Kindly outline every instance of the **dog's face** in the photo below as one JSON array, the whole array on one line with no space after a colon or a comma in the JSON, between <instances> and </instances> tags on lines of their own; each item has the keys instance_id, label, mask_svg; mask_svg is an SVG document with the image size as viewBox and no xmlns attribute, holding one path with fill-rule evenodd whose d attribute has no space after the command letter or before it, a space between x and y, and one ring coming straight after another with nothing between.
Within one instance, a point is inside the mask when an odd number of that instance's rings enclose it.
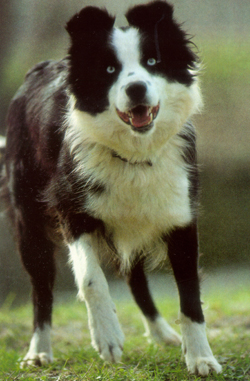
<instances>
[{"instance_id":1,"label":"dog's face","mask_svg":"<svg viewBox=\"0 0 250 381\"><path fill-rule=\"evenodd\" d=\"M83 130L90 140L97 141L125 154L146 151L153 148L157 149L168 139L179 131L187 119L197 110L201 103L199 90L195 76L196 58L190 49L185 33L181 30L172 17L173 8L161 0L146 5L136 6L128 12L126 16L129 23L129 27L119 29L113 27L114 19L106 12L94 7L87 7L69 21L67 28L72 40L72 45L69 52L71 65L69 79L70 86L75 99L74 108L74 125L78 124L78 131Z\"/></svg>"},{"instance_id":2,"label":"dog's face","mask_svg":"<svg viewBox=\"0 0 250 381\"><path fill-rule=\"evenodd\" d=\"M121 121L128 125L131 130L139 134L143 134L153 129L155 120L160 110L160 102L161 84L161 80L151 72L153 66L157 65L157 61L155 57L149 57L144 66L143 59L143 51L141 51L141 43L142 37L137 29L133 28L125 30L117 29L113 31L112 38L112 45L117 57L122 64L118 78L112 86L109 92L109 102L115 109ZM115 67L110 67L109 70L115 70Z\"/></svg>"}]
</instances>

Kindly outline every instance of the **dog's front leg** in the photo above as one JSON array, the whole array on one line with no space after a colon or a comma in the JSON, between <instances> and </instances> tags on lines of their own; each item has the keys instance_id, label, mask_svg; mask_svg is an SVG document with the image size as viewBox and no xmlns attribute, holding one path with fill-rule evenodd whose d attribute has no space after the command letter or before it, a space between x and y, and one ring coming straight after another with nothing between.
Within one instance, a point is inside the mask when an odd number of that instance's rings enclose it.
<instances>
[{"instance_id":1,"label":"dog's front leg","mask_svg":"<svg viewBox=\"0 0 250 381\"><path fill-rule=\"evenodd\" d=\"M183 351L188 369L192 373L197 373L205 377L210 371L221 372L221 366L214 357L210 348L206 335L204 318L201 306L199 285L198 272L198 244L196 223L185 228L179 228L172 232L168 238L168 252L171 263L179 291L181 315L181 328L183 337L182 341Z\"/></svg>"},{"instance_id":2,"label":"dog's front leg","mask_svg":"<svg viewBox=\"0 0 250 381\"><path fill-rule=\"evenodd\" d=\"M88 312L88 317L93 347L99 352L101 358L107 361L116 362L120 361L123 348L124 336L117 317L115 306L111 299L107 282L99 263L97 255L97 249L94 235L89 234L85 234L73 243L69 244L70 255L77 285L79 290L79 294L80 299L84 300L86 304Z\"/></svg>"}]
</instances>

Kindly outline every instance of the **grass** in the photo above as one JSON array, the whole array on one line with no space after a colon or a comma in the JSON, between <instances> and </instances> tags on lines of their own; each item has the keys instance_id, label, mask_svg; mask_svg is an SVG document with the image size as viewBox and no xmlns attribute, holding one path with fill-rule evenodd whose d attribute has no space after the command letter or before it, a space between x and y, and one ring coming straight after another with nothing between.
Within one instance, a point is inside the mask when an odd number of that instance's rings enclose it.
<instances>
[{"instance_id":1,"label":"grass","mask_svg":"<svg viewBox=\"0 0 250 381\"><path fill-rule=\"evenodd\" d=\"M10 301L7 301L0 312L0 380L31 380L53 380L57 381L66 380L76 381L85 380L146 381L201 380L201 377L188 374L179 348L153 344L149 344L143 336L143 329L139 312L132 302L116 303L119 316L126 338L122 363L113 365L101 361L96 352L92 349L87 324L86 308L76 301L57 304L54 311L54 332L53 337L55 362L51 365L39 368L20 370L19 365L20 360L26 352L31 332L31 305L14 308L9 307ZM231 289L220 295L208 295L204 308L207 320L209 338L215 355L223 365L223 373L219 375L210 374L207 380L250 380L250 358L249 353L250 331L250 293L245 289L233 293ZM161 299L158 303L161 310L171 324L175 326L176 314L176 301L170 300L165 303Z\"/></svg>"}]
</instances>

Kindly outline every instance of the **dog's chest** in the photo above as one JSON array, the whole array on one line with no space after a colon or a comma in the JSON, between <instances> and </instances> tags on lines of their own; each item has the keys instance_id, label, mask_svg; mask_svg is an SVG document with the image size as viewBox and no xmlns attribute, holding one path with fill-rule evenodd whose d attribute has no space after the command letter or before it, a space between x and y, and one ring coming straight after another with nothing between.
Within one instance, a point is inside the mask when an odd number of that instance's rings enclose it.
<instances>
[{"instance_id":1,"label":"dog's chest","mask_svg":"<svg viewBox=\"0 0 250 381\"><path fill-rule=\"evenodd\" d=\"M174 226L183 226L190 222L191 218L191 212L189 196L189 184L188 175L183 162L179 155L170 155L168 153L150 166L146 163L140 164L123 163L118 157L113 159L108 166L100 165L91 171L93 177L105 185L105 191L100 194L89 194L87 198L87 204L85 205L88 211L97 218L102 220L107 231L112 235L115 245L123 251L138 250L150 244L162 235L168 233Z\"/></svg>"}]
</instances>

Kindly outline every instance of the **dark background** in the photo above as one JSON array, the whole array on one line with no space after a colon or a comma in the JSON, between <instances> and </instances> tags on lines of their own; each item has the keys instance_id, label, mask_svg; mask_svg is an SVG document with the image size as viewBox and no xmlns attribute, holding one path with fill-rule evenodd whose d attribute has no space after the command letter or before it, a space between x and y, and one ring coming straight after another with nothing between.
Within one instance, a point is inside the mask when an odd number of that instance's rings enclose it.
<instances>
[{"instance_id":1,"label":"dark background","mask_svg":"<svg viewBox=\"0 0 250 381\"><path fill-rule=\"evenodd\" d=\"M201 203L199 223L200 229L201 265L207 272L230 265L236 269L240 266L250 267L250 252L249 243L250 221L250 106L250 0L172 0L177 20L184 22L183 26L192 36L199 49L203 65L201 77L201 84L204 96L204 111L194 118L198 133L198 149L201 178ZM128 7L141 1L131 1L121 2L115 1L45 0L41 1L27 0L0 0L0 133L5 135L5 117L10 100L21 83L27 70L41 60L63 57L67 53L68 38L64 25L72 15L86 5L106 6L111 13L118 14L117 25L125 25L124 13ZM9 298L18 301L26 299L30 292L29 282L16 254L10 227L2 205L0 223L0 303ZM73 289L73 281L65 254L57 258L59 263L57 289L66 291Z\"/></svg>"}]
</instances>

